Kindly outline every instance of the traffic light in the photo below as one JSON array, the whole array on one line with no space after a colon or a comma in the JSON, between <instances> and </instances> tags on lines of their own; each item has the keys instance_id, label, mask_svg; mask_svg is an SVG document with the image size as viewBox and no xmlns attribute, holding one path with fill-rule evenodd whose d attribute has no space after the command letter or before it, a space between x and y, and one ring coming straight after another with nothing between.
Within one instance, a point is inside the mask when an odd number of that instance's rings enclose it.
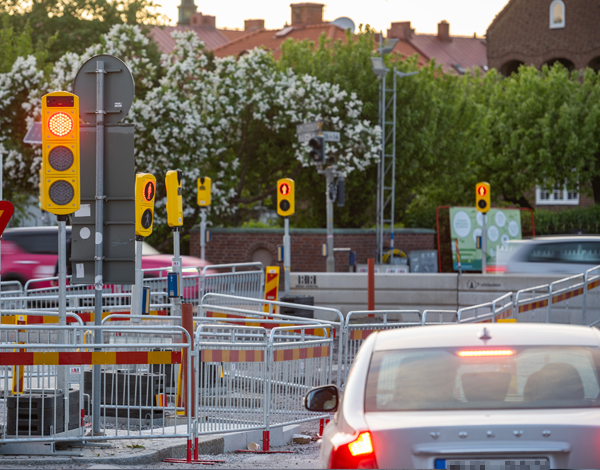
<instances>
[{"instance_id":1,"label":"traffic light","mask_svg":"<svg viewBox=\"0 0 600 470\"><path fill-rule=\"evenodd\" d=\"M211 202L211 178L207 177L200 177L197 181L197 204L202 207L206 206L210 206Z\"/></svg>"},{"instance_id":2,"label":"traffic light","mask_svg":"<svg viewBox=\"0 0 600 470\"><path fill-rule=\"evenodd\" d=\"M490 191L490 187L489 183L485 182L481 182L476 184L476 208L479 212L486 213L490 210L491 204Z\"/></svg>"},{"instance_id":3,"label":"traffic light","mask_svg":"<svg viewBox=\"0 0 600 470\"><path fill-rule=\"evenodd\" d=\"M277 181L277 211L279 216L286 217L294 214L295 210L295 190L294 181L289 178L284 178Z\"/></svg>"},{"instance_id":4,"label":"traffic light","mask_svg":"<svg viewBox=\"0 0 600 470\"><path fill-rule=\"evenodd\" d=\"M135 189L135 205L136 235L144 237L149 236L152 232L153 219L156 188L156 179L153 175L139 172L136 176Z\"/></svg>"},{"instance_id":5,"label":"traffic light","mask_svg":"<svg viewBox=\"0 0 600 470\"><path fill-rule=\"evenodd\" d=\"M310 160L317 163L325 163L326 158L325 153L325 141L323 136L317 136L310 139L309 144L311 148L309 155Z\"/></svg>"},{"instance_id":6,"label":"traffic light","mask_svg":"<svg viewBox=\"0 0 600 470\"><path fill-rule=\"evenodd\" d=\"M40 186L42 209L56 215L63 215L73 213L80 209L80 147L79 124L79 97L69 92L52 92L42 97L42 164Z\"/></svg>"},{"instance_id":7,"label":"traffic light","mask_svg":"<svg viewBox=\"0 0 600 470\"><path fill-rule=\"evenodd\" d=\"M167 196L167 217L168 225L172 227L183 226L183 213L182 190L181 182L182 180L182 171L178 169L179 170L172 170L168 171L165 180Z\"/></svg>"}]
</instances>

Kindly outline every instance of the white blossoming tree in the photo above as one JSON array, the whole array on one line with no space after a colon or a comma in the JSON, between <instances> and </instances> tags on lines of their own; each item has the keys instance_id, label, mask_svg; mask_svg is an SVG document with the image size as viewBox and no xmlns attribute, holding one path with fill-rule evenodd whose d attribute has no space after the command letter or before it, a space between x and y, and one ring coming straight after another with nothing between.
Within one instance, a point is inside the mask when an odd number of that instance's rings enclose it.
<instances>
[{"instance_id":1,"label":"white blossoming tree","mask_svg":"<svg viewBox=\"0 0 600 470\"><path fill-rule=\"evenodd\" d=\"M226 217L238 207L250 207L274 194L276 179L287 176L300 179L308 172L315 172L310 166L307 146L297 143L296 124L316 120L323 122L324 129L342 132L342 142L327 145L328 154L346 175L363 170L375 161L380 137L378 127L360 119L362 104L355 96L330 83L324 83L309 75L297 75L290 69L279 71L271 53L256 49L239 58L216 59L210 64L196 35L191 32L175 33L176 48L157 63L148 56L148 40L138 27L117 25L98 44L90 48L82 55L66 54L56 63L49 77L38 70L33 56L18 59L10 73L0 75L0 149L5 161L5 186L11 191L37 192L40 152L23 145L22 138L28 125L39 116L41 95L59 89L70 91L75 74L83 62L97 54L112 54L122 59L131 70L136 82L136 98L126 121L136 124L135 159L137 171L154 173L158 181L156 223L165 221L164 176L167 170L180 168L184 173L185 225L188 229L196 222L195 181L200 174L213 179L213 218ZM19 134L11 135L10 129L20 128Z\"/></svg>"}]
</instances>

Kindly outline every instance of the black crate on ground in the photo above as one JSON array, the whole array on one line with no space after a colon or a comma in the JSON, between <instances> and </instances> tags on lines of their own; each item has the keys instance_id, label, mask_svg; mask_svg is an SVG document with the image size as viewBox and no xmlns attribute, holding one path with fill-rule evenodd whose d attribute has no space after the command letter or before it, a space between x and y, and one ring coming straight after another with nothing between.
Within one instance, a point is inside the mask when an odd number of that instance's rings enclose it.
<instances>
[{"instance_id":1,"label":"black crate on ground","mask_svg":"<svg viewBox=\"0 0 600 470\"><path fill-rule=\"evenodd\" d=\"M56 395L56 402L54 394L30 392L24 392L23 394L10 396L7 399L7 435L16 435L18 430L19 435L51 435L51 426L56 433L64 432L64 401L62 392ZM80 424L79 391L69 391L69 430L78 428Z\"/></svg>"},{"instance_id":2,"label":"black crate on ground","mask_svg":"<svg viewBox=\"0 0 600 470\"><path fill-rule=\"evenodd\" d=\"M103 371L101 375L101 404L108 405L151 406L157 406L157 395L163 393L163 377L149 373L131 372L124 370L115 371ZM92 371L84 371L84 394L92 395Z\"/></svg>"}]
</instances>

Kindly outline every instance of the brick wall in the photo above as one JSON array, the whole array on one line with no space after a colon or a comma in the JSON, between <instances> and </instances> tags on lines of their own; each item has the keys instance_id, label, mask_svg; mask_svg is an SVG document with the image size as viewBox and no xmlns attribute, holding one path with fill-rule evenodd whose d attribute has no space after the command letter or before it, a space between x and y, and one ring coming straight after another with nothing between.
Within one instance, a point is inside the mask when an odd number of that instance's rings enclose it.
<instances>
[{"instance_id":1,"label":"brick wall","mask_svg":"<svg viewBox=\"0 0 600 470\"><path fill-rule=\"evenodd\" d=\"M600 57L600 8L597 0L587 0L565 1L565 28L550 29L550 5L552 0L511 0L490 26L487 31L486 42L489 67L501 70L504 65L511 61L519 61L539 68L547 61L559 58L570 60L577 70L586 67L596 58Z\"/></svg>"},{"instance_id":2,"label":"brick wall","mask_svg":"<svg viewBox=\"0 0 600 470\"><path fill-rule=\"evenodd\" d=\"M282 244L283 229L244 229L218 228L211 230L212 240L206 246L206 259L213 263L219 264L256 261L259 253L270 255L272 265L280 265L276 260L276 246ZM291 270L297 272L326 272L326 258L321 256L321 247L326 241L326 229L290 229L291 247ZM356 254L356 262L360 264L367 263L368 258L376 256L376 230L348 229L341 229L334 232L334 246L341 248L351 248ZM395 247L407 252L414 250L436 249L436 240L435 231L426 229L399 229L395 234ZM348 272L348 252L335 252L336 272ZM191 234L190 245L190 255L200 257L199 232L197 227Z\"/></svg>"}]
</instances>

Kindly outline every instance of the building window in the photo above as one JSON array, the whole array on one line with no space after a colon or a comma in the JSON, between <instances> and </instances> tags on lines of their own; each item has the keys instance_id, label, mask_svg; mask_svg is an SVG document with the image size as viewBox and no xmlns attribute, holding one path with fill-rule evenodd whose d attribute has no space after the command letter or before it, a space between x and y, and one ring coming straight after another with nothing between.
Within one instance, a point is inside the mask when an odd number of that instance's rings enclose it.
<instances>
[{"instance_id":1,"label":"building window","mask_svg":"<svg viewBox=\"0 0 600 470\"><path fill-rule=\"evenodd\" d=\"M541 187L541 186L536 187L536 205L579 205L579 194L577 190L568 190L566 185L562 186L558 185L552 188Z\"/></svg>"},{"instance_id":2,"label":"building window","mask_svg":"<svg viewBox=\"0 0 600 470\"><path fill-rule=\"evenodd\" d=\"M552 29L565 27L565 6L563 0L552 0L550 7L550 28Z\"/></svg>"}]
</instances>

